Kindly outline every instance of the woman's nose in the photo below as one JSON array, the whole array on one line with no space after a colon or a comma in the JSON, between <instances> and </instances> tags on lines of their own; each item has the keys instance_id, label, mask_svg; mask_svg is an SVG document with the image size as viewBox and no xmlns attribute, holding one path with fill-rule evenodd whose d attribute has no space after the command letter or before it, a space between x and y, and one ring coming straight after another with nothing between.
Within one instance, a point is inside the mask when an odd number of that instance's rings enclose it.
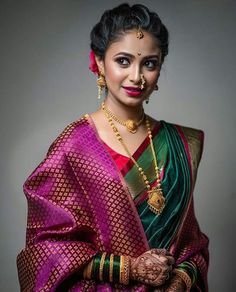
<instances>
[{"instance_id":1,"label":"woman's nose","mask_svg":"<svg viewBox=\"0 0 236 292\"><path fill-rule=\"evenodd\" d=\"M139 84L141 79L141 71L139 66L132 66L131 69L129 77L130 82L134 83L135 84Z\"/></svg>"}]
</instances>

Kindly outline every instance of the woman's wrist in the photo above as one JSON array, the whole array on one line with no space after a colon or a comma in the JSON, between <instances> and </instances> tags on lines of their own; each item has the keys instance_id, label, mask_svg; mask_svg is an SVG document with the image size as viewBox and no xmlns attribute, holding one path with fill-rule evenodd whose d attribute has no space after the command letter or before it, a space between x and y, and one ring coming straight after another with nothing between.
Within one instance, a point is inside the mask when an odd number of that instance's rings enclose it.
<instances>
[{"instance_id":1,"label":"woman's wrist","mask_svg":"<svg viewBox=\"0 0 236 292\"><path fill-rule=\"evenodd\" d=\"M112 282L127 285L129 284L130 274L130 257L121 255L122 256L117 256L113 254L100 253L95 255L91 261L86 265L83 271L83 279L92 279L104 282Z\"/></svg>"},{"instance_id":2,"label":"woman's wrist","mask_svg":"<svg viewBox=\"0 0 236 292\"><path fill-rule=\"evenodd\" d=\"M190 261L185 261L181 263L176 267L179 270L183 271L188 274L188 275L190 278L192 282L192 285L193 287L196 282L197 278L197 268L194 262Z\"/></svg>"},{"instance_id":3,"label":"woman's wrist","mask_svg":"<svg viewBox=\"0 0 236 292\"><path fill-rule=\"evenodd\" d=\"M185 285L186 292L190 292L191 286L192 288L192 281L190 277L186 272L181 269L180 269L177 268L173 270L174 275L178 276L182 281Z\"/></svg>"},{"instance_id":4,"label":"woman's wrist","mask_svg":"<svg viewBox=\"0 0 236 292\"><path fill-rule=\"evenodd\" d=\"M130 284L129 283L130 277L130 257L126 256L122 256L124 255L120 256L120 283L126 285Z\"/></svg>"}]
</instances>

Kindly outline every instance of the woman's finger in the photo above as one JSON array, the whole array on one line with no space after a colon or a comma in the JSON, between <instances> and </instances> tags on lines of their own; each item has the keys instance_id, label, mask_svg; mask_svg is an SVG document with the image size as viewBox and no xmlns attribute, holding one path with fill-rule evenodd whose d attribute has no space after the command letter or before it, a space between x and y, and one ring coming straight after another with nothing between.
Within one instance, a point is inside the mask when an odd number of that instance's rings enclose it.
<instances>
[{"instance_id":1,"label":"woman's finger","mask_svg":"<svg viewBox=\"0 0 236 292\"><path fill-rule=\"evenodd\" d=\"M162 255L166 255L170 253L165 249L152 249L151 252L151 254Z\"/></svg>"},{"instance_id":2,"label":"woman's finger","mask_svg":"<svg viewBox=\"0 0 236 292\"><path fill-rule=\"evenodd\" d=\"M174 265L175 264L175 260L173 256L166 256L166 257L168 260L168 264L170 265Z\"/></svg>"}]
</instances>

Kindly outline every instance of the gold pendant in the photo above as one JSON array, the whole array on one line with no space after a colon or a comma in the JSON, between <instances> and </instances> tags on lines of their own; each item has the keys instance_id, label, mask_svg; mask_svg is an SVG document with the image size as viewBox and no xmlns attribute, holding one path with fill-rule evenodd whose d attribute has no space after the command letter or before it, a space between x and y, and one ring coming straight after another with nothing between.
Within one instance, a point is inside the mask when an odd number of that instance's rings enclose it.
<instances>
[{"instance_id":1,"label":"gold pendant","mask_svg":"<svg viewBox=\"0 0 236 292\"><path fill-rule=\"evenodd\" d=\"M128 131L132 133L136 133L137 131L137 125L134 121L129 119L129 120L126 121L125 124Z\"/></svg>"},{"instance_id":2,"label":"gold pendant","mask_svg":"<svg viewBox=\"0 0 236 292\"><path fill-rule=\"evenodd\" d=\"M161 190L156 188L154 188L149 191L148 192L149 197L148 202L149 207L155 214L160 215L162 212L165 206L165 198Z\"/></svg>"}]
</instances>

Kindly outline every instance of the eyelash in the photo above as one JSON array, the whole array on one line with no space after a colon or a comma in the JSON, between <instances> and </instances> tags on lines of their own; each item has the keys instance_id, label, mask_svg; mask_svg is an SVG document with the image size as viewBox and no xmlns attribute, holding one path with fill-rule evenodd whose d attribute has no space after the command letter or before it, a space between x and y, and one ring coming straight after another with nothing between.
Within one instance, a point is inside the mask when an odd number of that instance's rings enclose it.
<instances>
[{"instance_id":1,"label":"eyelash","mask_svg":"<svg viewBox=\"0 0 236 292\"><path fill-rule=\"evenodd\" d=\"M157 60L146 60L144 63L144 64L147 68L149 70L154 70L157 66L158 68L159 64ZM125 57L120 57L115 60L121 67L127 67L130 63L129 59ZM146 64L151 63L152 63L151 67L150 67ZM123 62L126 61L126 63Z\"/></svg>"},{"instance_id":2,"label":"eyelash","mask_svg":"<svg viewBox=\"0 0 236 292\"><path fill-rule=\"evenodd\" d=\"M146 67L149 69L154 69L159 66L159 64L157 60L147 60L147 62L146 60L144 64L146 64ZM147 63L152 63L152 66L150 67L148 67Z\"/></svg>"},{"instance_id":3,"label":"eyelash","mask_svg":"<svg viewBox=\"0 0 236 292\"><path fill-rule=\"evenodd\" d=\"M116 59L116 61L119 65L123 66L127 66L129 63L129 62L128 58L122 57L120 57ZM124 60L128 62L125 64L121 61L125 61Z\"/></svg>"}]
</instances>

